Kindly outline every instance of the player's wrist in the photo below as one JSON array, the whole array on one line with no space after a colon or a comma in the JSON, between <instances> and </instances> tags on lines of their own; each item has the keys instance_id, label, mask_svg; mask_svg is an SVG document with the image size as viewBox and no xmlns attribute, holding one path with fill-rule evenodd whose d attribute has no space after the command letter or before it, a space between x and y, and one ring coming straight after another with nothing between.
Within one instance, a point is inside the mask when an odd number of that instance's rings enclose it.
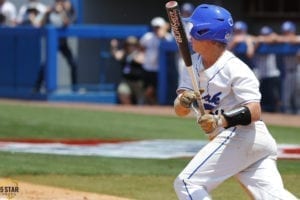
<instances>
[{"instance_id":1,"label":"player's wrist","mask_svg":"<svg viewBox=\"0 0 300 200\"><path fill-rule=\"evenodd\" d=\"M185 116L189 114L191 110L190 108L187 108L181 105L180 99L180 95L181 95L183 94L179 94L176 98L174 102L174 109L177 116L181 116L181 117Z\"/></svg>"},{"instance_id":2,"label":"player's wrist","mask_svg":"<svg viewBox=\"0 0 300 200\"><path fill-rule=\"evenodd\" d=\"M224 128L228 126L228 122L227 121L223 115L221 115L220 118L220 122L219 126Z\"/></svg>"}]
</instances>

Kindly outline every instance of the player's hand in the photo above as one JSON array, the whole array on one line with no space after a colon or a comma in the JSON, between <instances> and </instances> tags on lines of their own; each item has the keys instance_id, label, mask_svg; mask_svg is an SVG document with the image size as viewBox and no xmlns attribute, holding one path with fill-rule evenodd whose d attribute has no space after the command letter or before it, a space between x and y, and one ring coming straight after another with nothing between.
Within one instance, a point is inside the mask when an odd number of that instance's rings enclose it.
<instances>
[{"instance_id":1,"label":"player's hand","mask_svg":"<svg viewBox=\"0 0 300 200\"><path fill-rule=\"evenodd\" d=\"M195 92L191 91L184 91L181 95L180 93L179 100L181 105L186 108L190 108L192 103L197 100L197 98Z\"/></svg>"},{"instance_id":2,"label":"player's hand","mask_svg":"<svg viewBox=\"0 0 300 200\"><path fill-rule=\"evenodd\" d=\"M198 122L198 123L206 134L209 134L213 132L214 132L220 125L221 127L222 121L219 115L205 114L203 116L199 117Z\"/></svg>"}]
</instances>

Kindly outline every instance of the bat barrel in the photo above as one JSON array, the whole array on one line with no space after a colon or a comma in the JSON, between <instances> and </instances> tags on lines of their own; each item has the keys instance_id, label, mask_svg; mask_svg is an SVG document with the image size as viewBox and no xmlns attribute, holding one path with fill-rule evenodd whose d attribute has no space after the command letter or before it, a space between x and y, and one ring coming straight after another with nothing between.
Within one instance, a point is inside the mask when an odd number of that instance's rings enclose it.
<instances>
[{"instance_id":1,"label":"bat barrel","mask_svg":"<svg viewBox=\"0 0 300 200\"><path fill-rule=\"evenodd\" d=\"M202 116L205 112L205 111L201 98L201 96L197 82L192 66L191 54L190 53L189 45L185 31L184 25L183 25L179 8L178 3L175 1L168 1L165 6L168 16L173 34L182 57L190 75L190 77L192 81L194 91L197 95L197 101L199 108L200 113Z\"/></svg>"},{"instance_id":2,"label":"bat barrel","mask_svg":"<svg viewBox=\"0 0 300 200\"><path fill-rule=\"evenodd\" d=\"M189 46L186 34L185 33L185 29L181 19L181 16L178 4L176 1L169 1L165 5L173 34L177 44L179 48L179 50L186 65L187 66L191 66L192 64L190 53Z\"/></svg>"}]
</instances>

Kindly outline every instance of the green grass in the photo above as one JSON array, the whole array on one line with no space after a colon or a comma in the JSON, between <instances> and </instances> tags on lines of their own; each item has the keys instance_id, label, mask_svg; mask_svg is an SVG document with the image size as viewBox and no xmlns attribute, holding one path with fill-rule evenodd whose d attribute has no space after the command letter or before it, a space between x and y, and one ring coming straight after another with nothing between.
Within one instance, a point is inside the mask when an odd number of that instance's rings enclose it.
<instances>
[{"instance_id":1,"label":"green grass","mask_svg":"<svg viewBox=\"0 0 300 200\"><path fill-rule=\"evenodd\" d=\"M124 174L131 175L149 175L147 174L156 175L173 175L178 173L181 166L182 166L188 161L184 159L158 160L160 159L135 159L113 158L86 156L71 156L49 155L37 154L15 153L8 153L0 152L0 158L1 162L5 160L5 165L0 165L0 176L7 176L27 174L38 175L52 174L69 175L79 175L90 176L102 174L115 174L120 175Z\"/></svg>"},{"instance_id":2,"label":"green grass","mask_svg":"<svg viewBox=\"0 0 300 200\"><path fill-rule=\"evenodd\" d=\"M175 195L172 185L174 179L187 163L189 159L171 159L167 160L145 159L121 159L115 158L71 156L45 155L15 153L0 153L0 160L6 164L0 166L0 176L5 177L11 177L20 180L36 183L63 187L85 191L103 193L138 199L143 199L147 200L156 199L175 199ZM293 161L281 160L279 163L279 168L283 176L287 188L294 193L300 196L299 188L300 184L297 180L300 178L299 171L299 161ZM234 179L230 179L213 192L214 199L221 199L242 199L246 197L244 192ZM232 191L229 193L225 191Z\"/></svg>"},{"instance_id":3,"label":"green grass","mask_svg":"<svg viewBox=\"0 0 300 200\"><path fill-rule=\"evenodd\" d=\"M187 119L180 119L176 117L168 117L140 115L136 114L107 112L65 108L46 108L30 106L12 105L6 105L0 104L0 137L13 138L99 138L141 139L168 138L204 138L204 136L198 127L195 126L195 120ZM199 131L199 135L194 133Z\"/></svg>"},{"instance_id":4,"label":"green grass","mask_svg":"<svg viewBox=\"0 0 300 200\"><path fill-rule=\"evenodd\" d=\"M151 116L128 113L120 113L100 111L95 111L80 109L39 107L30 105L15 105L0 103L0 138L108 138L131 139L164 139L168 138L181 139L206 139L206 137L196 124L195 119L187 118L156 116ZM272 134L279 142L294 143L300 143L300 133L299 135L300 128L273 126L268 126Z\"/></svg>"},{"instance_id":5,"label":"green grass","mask_svg":"<svg viewBox=\"0 0 300 200\"><path fill-rule=\"evenodd\" d=\"M96 157L66 156L48 155L26 154L19 153L15 154L4 153L0 153L0 159L6 164L0 167L0 175L4 177L9 177L30 182L74 189L84 191L102 193L144 200L158 199L171 200L176 198L172 185L174 179L187 163L189 159L173 159L167 160L145 159L123 159ZM300 178L299 171L299 161L291 161L281 160L279 163L279 168L281 172L287 188L296 195L300 196L299 188L300 184L297 180ZM214 199L245 199L246 195L234 179L229 179L213 192Z\"/></svg>"},{"instance_id":6,"label":"green grass","mask_svg":"<svg viewBox=\"0 0 300 200\"><path fill-rule=\"evenodd\" d=\"M176 176L186 165L189 159L171 159L167 160L151 159L128 159L85 156L67 156L0 152L0 176L7 177L43 184L115 195L144 200L157 199L171 200L176 199L173 187L173 181ZM0 138L45 138L49 139L68 138L76 138L89 139L93 138L109 139L113 138L124 139L206 139L204 135L195 123L195 119L186 118L141 115L137 114L108 112L66 108L50 108L33 106L15 105L0 103ZM300 196L300 185L299 181L300 175L300 161L279 160L278 165L286 187L295 194ZM247 199L244 192L234 179L229 179L213 192L214 199ZM300 143L300 128L268 126L278 143Z\"/></svg>"}]
</instances>

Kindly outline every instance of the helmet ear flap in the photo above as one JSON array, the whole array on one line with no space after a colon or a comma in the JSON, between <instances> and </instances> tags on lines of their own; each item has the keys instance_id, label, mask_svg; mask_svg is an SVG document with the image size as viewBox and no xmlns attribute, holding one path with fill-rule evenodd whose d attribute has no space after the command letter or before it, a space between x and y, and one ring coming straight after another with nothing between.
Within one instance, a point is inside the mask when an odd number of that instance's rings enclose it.
<instances>
[{"instance_id":1,"label":"helmet ear flap","mask_svg":"<svg viewBox=\"0 0 300 200\"><path fill-rule=\"evenodd\" d=\"M201 29L203 30L198 30L197 32L200 36L203 35L209 31L209 29Z\"/></svg>"},{"instance_id":2,"label":"helmet ear flap","mask_svg":"<svg viewBox=\"0 0 300 200\"><path fill-rule=\"evenodd\" d=\"M202 38L206 36L204 35L210 31L210 29L206 26L208 25L194 25L191 30L190 33L192 37L198 40L204 39Z\"/></svg>"}]
</instances>

